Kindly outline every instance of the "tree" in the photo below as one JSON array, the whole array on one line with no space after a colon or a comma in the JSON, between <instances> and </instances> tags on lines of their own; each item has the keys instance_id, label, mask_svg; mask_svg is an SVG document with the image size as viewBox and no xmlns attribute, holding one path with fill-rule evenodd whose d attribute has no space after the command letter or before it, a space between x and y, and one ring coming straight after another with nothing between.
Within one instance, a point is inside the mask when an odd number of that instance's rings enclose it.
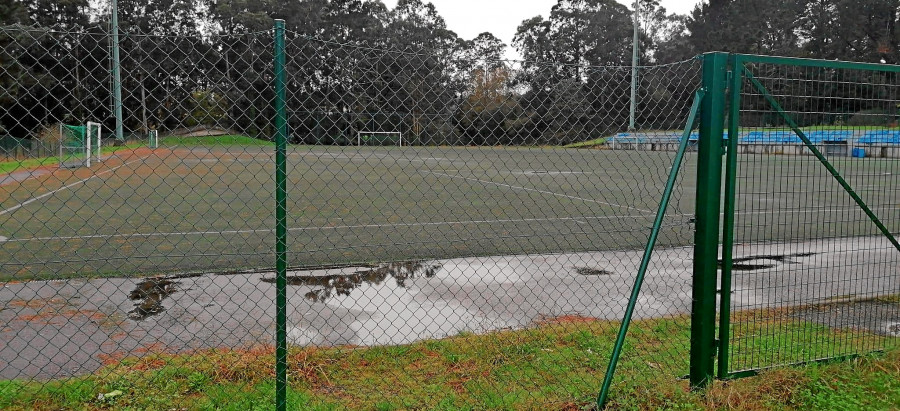
<instances>
[{"instance_id":1,"label":"tree","mask_svg":"<svg viewBox=\"0 0 900 411\"><path fill-rule=\"evenodd\" d=\"M779 0L720 0L698 4L687 19L686 26L689 32L688 40L693 52L700 53L711 51L724 51L741 53L760 54L799 55L800 49L799 42L800 24L807 0L787 2Z\"/></svg>"},{"instance_id":2,"label":"tree","mask_svg":"<svg viewBox=\"0 0 900 411\"><path fill-rule=\"evenodd\" d=\"M466 139L465 143L479 145L509 144L510 127L520 113L516 94L512 88L512 72L502 60L506 45L489 32L479 34L474 40L464 42L463 47L466 51L467 66L471 67L468 79L468 88L459 109L458 122L462 134Z\"/></svg>"},{"instance_id":3,"label":"tree","mask_svg":"<svg viewBox=\"0 0 900 411\"><path fill-rule=\"evenodd\" d=\"M269 0L207 0L206 4L211 22L215 25L219 33L231 35L250 32L268 30L273 26L271 15L274 9L274 4Z\"/></svg>"},{"instance_id":4,"label":"tree","mask_svg":"<svg viewBox=\"0 0 900 411\"><path fill-rule=\"evenodd\" d=\"M54 27L65 30L77 30L82 29L88 25L88 12L89 5L87 0L24 0L23 2L30 19L34 24L44 27Z\"/></svg>"},{"instance_id":5,"label":"tree","mask_svg":"<svg viewBox=\"0 0 900 411\"><path fill-rule=\"evenodd\" d=\"M666 63L684 60L693 56L690 52L684 50L684 40L688 34L686 26L686 16L670 13L660 5L658 0L641 0L640 34L642 58L642 64L655 63Z\"/></svg>"},{"instance_id":6,"label":"tree","mask_svg":"<svg viewBox=\"0 0 900 411\"><path fill-rule=\"evenodd\" d=\"M856 60L894 64L900 63L900 34L897 29L900 5L899 0L811 0L805 9L800 31L806 40L803 46L808 56L830 59Z\"/></svg>"},{"instance_id":7,"label":"tree","mask_svg":"<svg viewBox=\"0 0 900 411\"><path fill-rule=\"evenodd\" d=\"M0 25L26 24L28 20L28 15L24 3L20 0L0 0Z\"/></svg>"}]
</instances>

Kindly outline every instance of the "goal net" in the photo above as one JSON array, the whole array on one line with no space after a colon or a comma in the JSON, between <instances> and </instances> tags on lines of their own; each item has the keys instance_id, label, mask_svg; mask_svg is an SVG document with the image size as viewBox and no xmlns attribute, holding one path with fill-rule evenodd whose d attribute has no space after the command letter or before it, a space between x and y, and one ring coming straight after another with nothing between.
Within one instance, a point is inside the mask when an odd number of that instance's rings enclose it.
<instances>
[{"instance_id":1,"label":"goal net","mask_svg":"<svg viewBox=\"0 0 900 411\"><path fill-rule=\"evenodd\" d=\"M402 132L384 132L360 131L358 134L358 141L357 139L358 146L403 146Z\"/></svg>"},{"instance_id":2,"label":"goal net","mask_svg":"<svg viewBox=\"0 0 900 411\"><path fill-rule=\"evenodd\" d=\"M100 123L89 122L84 126L78 126L61 124L59 132L60 139L59 150L59 168L65 168L90 167L92 162L100 162L102 129Z\"/></svg>"}]
</instances>

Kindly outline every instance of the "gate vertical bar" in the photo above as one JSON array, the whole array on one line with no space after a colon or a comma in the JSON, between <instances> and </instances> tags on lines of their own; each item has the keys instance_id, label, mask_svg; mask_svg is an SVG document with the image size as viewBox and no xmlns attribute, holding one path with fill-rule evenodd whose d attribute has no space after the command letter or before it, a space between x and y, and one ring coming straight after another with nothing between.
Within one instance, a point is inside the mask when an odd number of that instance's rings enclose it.
<instances>
[{"instance_id":1,"label":"gate vertical bar","mask_svg":"<svg viewBox=\"0 0 900 411\"><path fill-rule=\"evenodd\" d=\"M692 290L691 341L690 355L690 384L693 389L703 388L713 379L715 366L716 296L718 253L720 233L720 212L724 119L728 53L716 52L703 55L702 87L706 92L701 108L701 122L699 128L698 169L696 203L696 220Z\"/></svg>"},{"instance_id":2,"label":"gate vertical bar","mask_svg":"<svg viewBox=\"0 0 900 411\"><path fill-rule=\"evenodd\" d=\"M731 55L729 59L730 69L728 131L725 171L725 197L724 202L722 252L721 278L719 290L720 294L717 377L723 379L727 377L729 368L728 361L729 355L732 259L733 254L736 183L741 92L743 83L742 63L738 55Z\"/></svg>"},{"instance_id":3,"label":"gate vertical bar","mask_svg":"<svg viewBox=\"0 0 900 411\"><path fill-rule=\"evenodd\" d=\"M286 248L286 237L287 233L286 218L286 148L287 126L286 103L284 20L275 20L274 41L275 98L276 154L276 274L276 410L284 410L286 406L287 364L286 319L286 273L287 269Z\"/></svg>"}]
</instances>

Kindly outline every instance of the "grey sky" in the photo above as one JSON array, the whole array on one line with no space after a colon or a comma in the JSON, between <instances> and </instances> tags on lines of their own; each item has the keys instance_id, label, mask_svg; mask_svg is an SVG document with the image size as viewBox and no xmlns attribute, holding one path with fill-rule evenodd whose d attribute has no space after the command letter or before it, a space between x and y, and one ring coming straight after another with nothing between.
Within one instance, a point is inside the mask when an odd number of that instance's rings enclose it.
<instances>
[{"instance_id":1,"label":"grey sky","mask_svg":"<svg viewBox=\"0 0 900 411\"><path fill-rule=\"evenodd\" d=\"M509 45L510 44L518 26L524 20L539 15L547 17L556 0L426 0L432 3L447 23L448 27L464 39L472 39L482 32L489 31ZM661 0L661 4L669 11L686 15L700 0ZM398 0L382 0L389 8L393 8ZM507 58L517 58L518 54L511 48L507 52ZM632 0L616 0L631 7Z\"/></svg>"}]
</instances>

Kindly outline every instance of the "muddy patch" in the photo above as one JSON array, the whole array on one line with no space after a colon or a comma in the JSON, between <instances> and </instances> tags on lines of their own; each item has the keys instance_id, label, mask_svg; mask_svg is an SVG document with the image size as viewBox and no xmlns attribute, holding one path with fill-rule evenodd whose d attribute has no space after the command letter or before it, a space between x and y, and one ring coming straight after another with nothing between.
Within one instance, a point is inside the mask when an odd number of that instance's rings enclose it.
<instances>
[{"instance_id":1,"label":"muddy patch","mask_svg":"<svg viewBox=\"0 0 900 411\"><path fill-rule=\"evenodd\" d=\"M573 268L577 274L584 276L605 276L612 275L613 272L603 269L596 268L592 267L583 267L577 266Z\"/></svg>"},{"instance_id":2,"label":"muddy patch","mask_svg":"<svg viewBox=\"0 0 900 411\"><path fill-rule=\"evenodd\" d=\"M737 258L732 258L732 271L752 271L773 268L779 265L786 264L801 264L793 259L798 258L808 257L816 255L815 253L796 253L792 254L786 254L782 255L778 254L750 256ZM718 266L721 270L723 266L723 260L718 260Z\"/></svg>"},{"instance_id":3,"label":"muddy patch","mask_svg":"<svg viewBox=\"0 0 900 411\"><path fill-rule=\"evenodd\" d=\"M131 320L139 321L143 320L150 316L156 315L165 310L162 301L172 294L178 291L177 286L180 283L164 277L156 277L146 279L138 283L135 289L131 291L128 297L133 301L137 301L133 310L129 311L128 316Z\"/></svg>"},{"instance_id":4,"label":"muddy patch","mask_svg":"<svg viewBox=\"0 0 900 411\"><path fill-rule=\"evenodd\" d=\"M316 302L324 302L335 296L349 296L351 291L364 285L381 285L387 278L393 278L399 287L406 288L408 280L419 278L432 278L441 266L440 264L430 264L422 262L398 262L379 265L370 269L360 270L347 274L321 275L306 275L288 276L287 285L317 287L305 294L306 299ZM269 283L275 283L275 278L263 278L262 281Z\"/></svg>"}]
</instances>

